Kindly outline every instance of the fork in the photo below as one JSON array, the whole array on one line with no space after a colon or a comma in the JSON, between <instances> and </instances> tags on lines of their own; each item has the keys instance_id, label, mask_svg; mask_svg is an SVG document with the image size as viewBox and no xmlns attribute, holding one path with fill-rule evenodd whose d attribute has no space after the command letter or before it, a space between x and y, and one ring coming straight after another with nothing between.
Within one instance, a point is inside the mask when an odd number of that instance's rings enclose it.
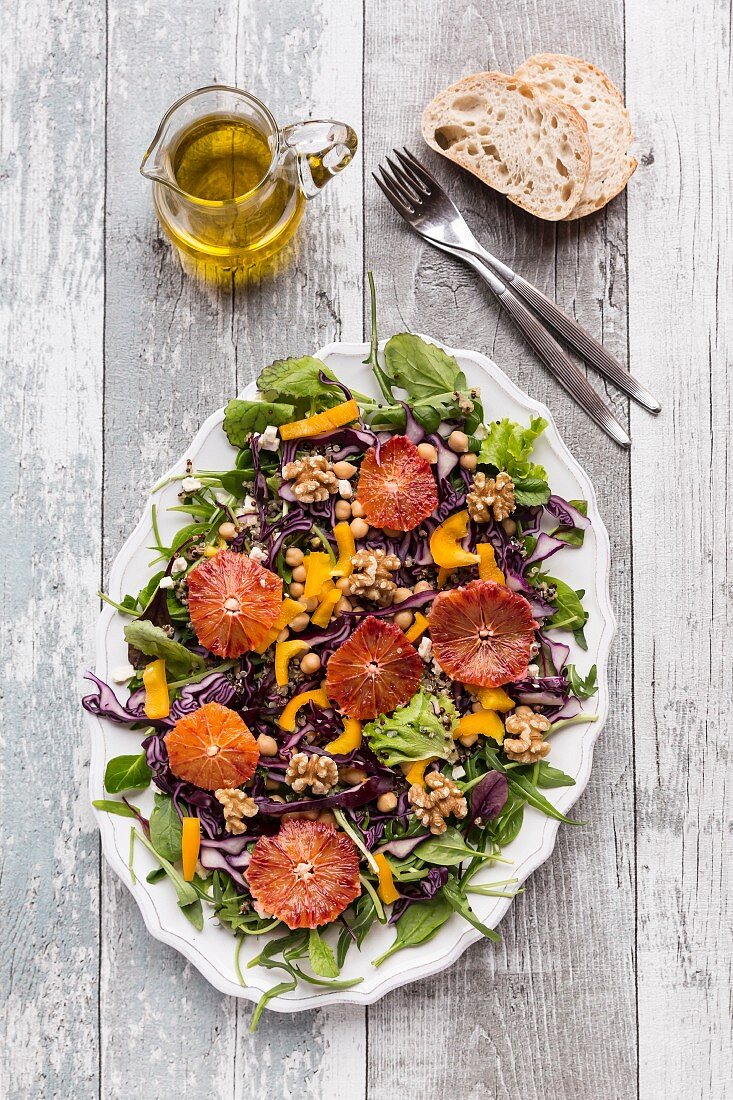
<instances>
[{"instance_id":1,"label":"fork","mask_svg":"<svg viewBox=\"0 0 733 1100\"><path fill-rule=\"evenodd\" d=\"M650 411L658 412L660 407L652 395L591 337L553 302L511 269L485 250L474 237L459 210L431 174L406 148L403 153L394 150L400 165L386 157L392 174L380 166L381 177L373 176L391 204L415 231L436 247L463 260L475 269L482 277L546 364L568 391L615 441L626 447L630 445L629 437L600 396L554 338L520 299L519 294L586 358L615 381L626 392Z\"/></svg>"}]
</instances>

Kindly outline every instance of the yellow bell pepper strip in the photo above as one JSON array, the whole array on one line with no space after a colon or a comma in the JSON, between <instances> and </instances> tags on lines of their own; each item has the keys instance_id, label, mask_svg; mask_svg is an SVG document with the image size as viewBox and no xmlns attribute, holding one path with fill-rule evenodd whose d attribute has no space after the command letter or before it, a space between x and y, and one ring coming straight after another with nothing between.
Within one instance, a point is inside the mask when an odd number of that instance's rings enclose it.
<instances>
[{"instance_id":1,"label":"yellow bell pepper strip","mask_svg":"<svg viewBox=\"0 0 733 1100\"><path fill-rule=\"evenodd\" d=\"M461 545L461 540L465 538L468 528L469 516L465 509L450 516L436 528L430 538L429 547L435 564L445 569L451 570L479 563L479 556L465 550Z\"/></svg>"},{"instance_id":2,"label":"yellow bell pepper strip","mask_svg":"<svg viewBox=\"0 0 733 1100\"><path fill-rule=\"evenodd\" d=\"M429 621L421 612L417 611L412 624L406 632L406 639L414 643L429 627Z\"/></svg>"},{"instance_id":3,"label":"yellow bell pepper strip","mask_svg":"<svg viewBox=\"0 0 733 1100\"><path fill-rule=\"evenodd\" d=\"M324 552L314 552L304 556L303 565L307 572L304 590L304 598L318 597L324 584L329 580L332 566L332 559Z\"/></svg>"},{"instance_id":4,"label":"yellow bell pepper strip","mask_svg":"<svg viewBox=\"0 0 733 1100\"><path fill-rule=\"evenodd\" d=\"M484 709L489 710L499 711L503 713L513 710L516 704L503 688L489 688L476 685L467 685L467 689L478 699Z\"/></svg>"},{"instance_id":5,"label":"yellow bell pepper strip","mask_svg":"<svg viewBox=\"0 0 733 1100\"><path fill-rule=\"evenodd\" d=\"M330 707L330 701L324 689L316 689L300 693L291 699L283 710L278 720L279 727L287 732L294 732L296 727L296 717L301 708L310 702L325 708Z\"/></svg>"},{"instance_id":6,"label":"yellow bell pepper strip","mask_svg":"<svg viewBox=\"0 0 733 1100\"><path fill-rule=\"evenodd\" d=\"M505 579L504 572L497 566L494 547L491 543L477 543L476 548L479 558L478 570L480 579L484 581L492 581L504 585Z\"/></svg>"},{"instance_id":7,"label":"yellow bell pepper strip","mask_svg":"<svg viewBox=\"0 0 733 1100\"><path fill-rule=\"evenodd\" d=\"M145 690L144 710L147 717L154 720L166 718L170 712L170 703L166 673L165 660L157 659L147 665L143 671L142 677Z\"/></svg>"},{"instance_id":8,"label":"yellow bell pepper strip","mask_svg":"<svg viewBox=\"0 0 733 1100\"><path fill-rule=\"evenodd\" d=\"M320 605L312 615L311 620L312 624L321 628L325 628L329 623L336 605L341 598L342 594L340 590L334 586L322 599Z\"/></svg>"},{"instance_id":9,"label":"yellow bell pepper strip","mask_svg":"<svg viewBox=\"0 0 733 1100\"><path fill-rule=\"evenodd\" d=\"M198 817L182 817L182 852L183 874L184 880L188 882L193 880L200 851L200 821Z\"/></svg>"},{"instance_id":10,"label":"yellow bell pepper strip","mask_svg":"<svg viewBox=\"0 0 733 1100\"><path fill-rule=\"evenodd\" d=\"M350 577L353 572L353 565L351 559L356 552L354 536L349 523L345 521L336 524L332 530L338 547L339 556L335 566L331 570L331 577Z\"/></svg>"},{"instance_id":11,"label":"yellow bell pepper strip","mask_svg":"<svg viewBox=\"0 0 733 1100\"><path fill-rule=\"evenodd\" d=\"M362 725L360 721L355 719L347 718L344 721L344 731L335 739L324 746L325 750L333 755L346 755L361 747L362 739Z\"/></svg>"},{"instance_id":12,"label":"yellow bell pepper strip","mask_svg":"<svg viewBox=\"0 0 733 1100\"><path fill-rule=\"evenodd\" d=\"M392 870L387 857L382 853L377 853L373 856L379 869L377 893L384 904L391 904L398 900L400 895L395 887Z\"/></svg>"},{"instance_id":13,"label":"yellow bell pepper strip","mask_svg":"<svg viewBox=\"0 0 733 1100\"><path fill-rule=\"evenodd\" d=\"M304 653L310 648L307 642L301 639L296 639L276 644L275 652L275 668L276 682L278 686L286 686L289 682L289 663L292 658Z\"/></svg>"},{"instance_id":14,"label":"yellow bell pepper strip","mask_svg":"<svg viewBox=\"0 0 733 1100\"><path fill-rule=\"evenodd\" d=\"M207 545L204 547L203 556L206 558L212 558L218 554L220 547L213 545Z\"/></svg>"},{"instance_id":15,"label":"yellow bell pepper strip","mask_svg":"<svg viewBox=\"0 0 733 1100\"><path fill-rule=\"evenodd\" d=\"M438 571L437 584L438 590L441 590L445 585L453 573L453 570L440 567Z\"/></svg>"},{"instance_id":16,"label":"yellow bell pepper strip","mask_svg":"<svg viewBox=\"0 0 733 1100\"><path fill-rule=\"evenodd\" d=\"M277 619L269 631L265 639L255 648L255 652L262 655L276 639L279 633L288 626L293 619L303 612L303 605L297 601L287 597L283 601Z\"/></svg>"},{"instance_id":17,"label":"yellow bell pepper strip","mask_svg":"<svg viewBox=\"0 0 733 1100\"><path fill-rule=\"evenodd\" d=\"M312 437L346 425L359 418L359 408L356 400L349 400L324 411L295 422L284 424L279 427L279 434L283 440L288 440Z\"/></svg>"},{"instance_id":18,"label":"yellow bell pepper strip","mask_svg":"<svg viewBox=\"0 0 733 1100\"><path fill-rule=\"evenodd\" d=\"M418 760L411 764L408 769L404 772L405 780L409 785L420 785L424 786L424 774L427 767L436 757L431 757L422 760Z\"/></svg>"},{"instance_id":19,"label":"yellow bell pepper strip","mask_svg":"<svg viewBox=\"0 0 733 1100\"><path fill-rule=\"evenodd\" d=\"M483 710L463 715L453 730L454 739L466 735L477 734L492 738L499 744L503 743L505 732L504 725L500 717L495 711L487 710Z\"/></svg>"}]
</instances>

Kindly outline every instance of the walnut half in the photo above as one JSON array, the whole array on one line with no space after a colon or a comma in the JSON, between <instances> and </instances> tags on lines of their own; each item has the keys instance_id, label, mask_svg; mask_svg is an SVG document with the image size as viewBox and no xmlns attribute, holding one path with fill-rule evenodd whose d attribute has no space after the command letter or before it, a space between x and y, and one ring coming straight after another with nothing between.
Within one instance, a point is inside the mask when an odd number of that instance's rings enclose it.
<instances>
[{"instance_id":1,"label":"walnut half","mask_svg":"<svg viewBox=\"0 0 733 1100\"><path fill-rule=\"evenodd\" d=\"M313 454L288 463L283 467L282 475L285 480L293 482L293 491L298 500L304 503L312 503L325 500L331 495L335 495L338 491L338 479L328 459L324 455Z\"/></svg>"},{"instance_id":2,"label":"walnut half","mask_svg":"<svg viewBox=\"0 0 733 1100\"><path fill-rule=\"evenodd\" d=\"M257 814L258 808L254 798L247 795L241 790L233 788L222 788L215 791L215 796L223 807L226 831L234 835L245 833L247 826L243 819L253 817Z\"/></svg>"},{"instance_id":3,"label":"walnut half","mask_svg":"<svg viewBox=\"0 0 733 1100\"><path fill-rule=\"evenodd\" d=\"M505 731L514 737L504 739L503 746L504 750L509 759L524 764L532 763L545 757L550 752L550 745L544 738L544 734L550 729L551 723L544 715L536 713L529 706L519 706L505 721Z\"/></svg>"},{"instance_id":4,"label":"walnut half","mask_svg":"<svg viewBox=\"0 0 733 1100\"><path fill-rule=\"evenodd\" d=\"M516 508L514 484L512 478L506 471L501 471L495 478L489 478L481 471L474 476L472 490L467 494L466 503L470 517L477 523L486 523L492 513L494 518L498 523L509 517Z\"/></svg>"},{"instance_id":5,"label":"walnut half","mask_svg":"<svg viewBox=\"0 0 733 1100\"><path fill-rule=\"evenodd\" d=\"M445 832L447 827L446 820L451 814L460 819L465 818L467 814L467 802L460 789L455 783L439 772L432 772L425 777L425 787L416 783L408 790L408 799L414 810L415 815L424 827L428 827L432 834L439 835Z\"/></svg>"},{"instance_id":6,"label":"walnut half","mask_svg":"<svg viewBox=\"0 0 733 1100\"><path fill-rule=\"evenodd\" d=\"M310 787L313 794L318 795L325 795L337 784L339 779L337 763L329 756L297 752L292 756L285 775L285 781L295 792L300 793Z\"/></svg>"}]
</instances>

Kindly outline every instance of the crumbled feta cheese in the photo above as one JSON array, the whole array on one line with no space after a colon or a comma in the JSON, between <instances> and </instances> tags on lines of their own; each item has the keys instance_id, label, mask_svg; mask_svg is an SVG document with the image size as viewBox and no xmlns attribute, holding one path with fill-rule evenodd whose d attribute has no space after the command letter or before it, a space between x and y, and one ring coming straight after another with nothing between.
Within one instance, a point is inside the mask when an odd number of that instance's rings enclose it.
<instances>
[{"instance_id":1,"label":"crumbled feta cheese","mask_svg":"<svg viewBox=\"0 0 733 1100\"><path fill-rule=\"evenodd\" d=\"M258 514L256 505L252 497L247 494L244 499L242 506L236 517L243 525L252 525L258 522Z\"/></svg>"},{"instance_id":2,"label":"crumbled feta cheese","mask_svg":"<svg viewBox=\"0 0 733 1100\"><path fill-rule=\"evenodd\" d=\"M183 491L187 493L194 493L202 488L202 483L197 477L188 476L183 478L181 483Z\"/></svg>"},{"instance_id":3,"label":"crumbled feta cheese","mask_svg":"<svg viewBox=\"0 0 733 1100\"><path fill-rule=\"evenodd\" d=\"M538 678L540 674L540 670L538 664L530 664L528 667L528 676L532 678Z\"/></svg>"},{"instance_id":4,"label":"crumbled feta cheese","mask_svg":"<svg viewBox=\"0 0 733 1100\"><path fill-rule=\"evenodd\" d=\"M161 589L172 589L176 583L171 576L164 576L160 579L158 587Z\"/></svg>"},{"instance_id":5,"label":"crumbled feta cheese","mask_svg":"<svg viewBox=\"0 0 733 1100\"><path fill-rule=\"evenodd\" d=\"M431 658L432 652L432 640L428 637L423 637L420 642L417 648L418 655L427 663Z\"/></svg>"},{"instance_id":6,"label":"crumbled feta cheese","mask_svg":"<svg viewBox=\"0 0 733 1100\"><path fill-rule=\"evenodd\" d=\"M259 444L262 449L272 452L278 451L280 444L280 440L277 427L269 424L259 438Z\"/></svg>"},{"instance_id":7,"label":"crumbled feta cheese","mask_svg":"<svg viewBox=\"0 0 733 1100\"><path fill-rule=\"evenodd\" d=\"M338 490L341 497L345 499L351 498L353 495L353 487L348 479L338 479Z\"/></svg>"},{"instance_id":8,"label":"crumbled feta cheese","mask_svg":"<svg viewBox=\"0 0 733 1100\"><path fill-rule=\"evenodd\" d=\"M187 562L185 558L179 555L174 561L171 568L172 574L177 575L186 571L187 567Z\"/></svg>"},{"instance_id":9,"label":"crumbled feta cheese","mask_svg":"<svg viewBox=\"0 0 733 1100\"><path fill-rule=\"evenodd\" d=\"M260 563L265 560L266 554L264 550L259 546L254 545L249 553L249 557L253 560Z\"/></svg>"},{"instance_id":10,"label":"crumbled feta cheese","mask_svg":"<svg viewBox=\"0 0 733 1100\"><path fill-rule=\"evenodd\" d=\"M131 664L128 663L115 667L112 672L112 678L115 683L120 684L125 683L135 674L135 670Z\"/></svg>"},{"instance_id":11,"label":"crumbled feta cheese","mask_svg":"<svg viewBox=\"0 0 733 1100\"><path fill-rule=\"evenodd\" d=\"M466 774L464 767L461 765L455 765L452 770L452 779L457 780L463 778Z\"/></svg>"}]
</instances>

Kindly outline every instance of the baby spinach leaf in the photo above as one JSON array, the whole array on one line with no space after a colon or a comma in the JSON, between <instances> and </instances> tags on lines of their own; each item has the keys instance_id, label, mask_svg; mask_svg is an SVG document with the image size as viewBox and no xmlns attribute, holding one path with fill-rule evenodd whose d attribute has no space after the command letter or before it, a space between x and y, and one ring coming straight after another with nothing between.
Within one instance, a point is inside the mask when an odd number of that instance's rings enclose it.
<instances>
[{"instance_id":1,"label":"baby spinach leaf","mask_svg":"<svg viewBox=\"0 0 733 1100\"><path fill-rule=\"evenodd\" d=\"M105 789L110 793L119 793L126 790L146 789L149 785L153 774L147 763L146 755L143 750L139 755L123 755L113 758L107 763L104 780Z\"/></svg>"},{"instance_id":2,"label":"baby spinach leaf","mask_svg":"<svg viewBox=\"0 0 733 1100\"><path fill-rule=\"evenodd\" d=\"M168 796L161 793L155 793L155 805L150 817L150 838L152 843L159 855L172 862L181 858L182 823L172 799Z\"/></svg>"},{"instance_id":3,"label":"baby spinach leaf","mask_svg":"<svg viewBox=\"0 0 733 1100\"><path fill-rule=\"evenodd\" d=\"M460 915L487 938L495 942L500 942L501 938L498 933L481 922L474 913L466 897L455 882L449 882L443 888L442 893L453 910Z\"/></svg>"},{"instance_id":4,"label":"baby spinach leaf","mask_svg":"<svg viewBox=\"0 0 733 1100\"><path fill-rule=\"evenodd\" d=\"M386 371L392 382L406 391L412 399L418 400L465 389L466 382L455 358L436 346L411 333L400 333L391 337L384 349Z\"/></svg>"},{"instance_id":5,"label":"baby spinach leaf","mask_svg":"<svg viewBox=\"0 0 733 1100\"><path fill-rule=\"evenodd\" d=\"M391 947L372 963L376 967L402 948L416 946L431 939L447 921L454 909L442 891L429 901L418 902L410 906L396 924L396 937Z\"/></svg>"},{"instance_id":6,"label":"baby spinach leaf","mask_svg":"<svg viewBox=\"0 0 733 1100\"><path fill-rule=\"evenodd\" d=\"M571 786L575 785L575 780L570 776L558 769L552 766L545 761L540 761L536 783L537 787L545 789Z\"/></svg>"},{"instance_id":7,"label":"baby spinach leaf","mask_svg":"<svg viewBox=\"0 0 733 1100\"><path fill-rule=\"evenodd\" d=\"M247 446L248 436L253 432L262 433L268 425L278 426L292 421L296 418L294 405L261 401L253 401L234 399L226 405L223 427L229 441L233 446L241 448Z\"/></svg>"},{"instance_id":8,"label":"baby spinach leaf","mask_svg":"<svg viewBox=\"0 0 733 1100\"><path fill-rule=\"evenodd\" d=\"M597 666L594 664L585 678L580 675L575 666L571 664L566 669L572 692L578 699L587 699L597 693Z\"/></svg>"},{"instance_id":9,"label":"baby spinach leaf","mask_svg":"<svg viewBox=\"0 0 733 1100\"><path fill-rule=\"evenodd\" d=\"M466 844L459 830L453 827L449 827L444 834L437 836L425 841L417 846L414 853L417 857L425 862L442 866L455 866L467 860L476 858L483 859L489 858Z\"/></svg>"},{"instance_id":10,"label":"baby spinach leaf","mask_svg":"<svg viewBox=\"0 0 733 1100\"><path fill-rule=\"evenodd\" d=\"M309 934L308 947L309 960L314 973L326 978L334 978L338 977L340 970L331 948L321 937L316 929L311 929Z\"/></svg>"},{"instance_id":11,"label":"baby spinach leaf","mask_svg":"<svg viewBox=\"0 0 733 1100\"><path fill-rule=\"evenodd\" d=\"M141 842L155 858L159 862L160 866L172 883L176 892L179 908L194 927L200 931L203 927L203 911L200 898L193 884L186 882L181 875L170 862L157 852L153 845L142 833L135 831L135 838Z\"/></svg>"},{"instance_id":12,"label":"baby spinach leaf","mask_svg":"<svg viewBox=\"0 0 733 1100\"><path fill-rule=\"evenodd\" d=\"M487 830L488 838L502 848L515 839L522 827L525 803L525 799L510 790L509 798L505 807L501 814L491 822Z\"/></svg>"},{"instance_id":13,"label":"baby spinach leaf","mask_svg":"<svg viewBox=\"0 0 733 1100\"><path fill-rule=\"evenodd\" d=\"M165 660L167 669L176 680L185 678L195 670L199 670L205 667L204 659L168 636L163 629L146 620L139 619L124 626L124 635L127 642L144 654L151 657Z\"/></svg>"},{"instance_id":14,"label":"baby spinach leaf","mask_svg":"<svg viewBox=\"0 0 733 1100\"><path fill-rule=\"evenodd\" d=\"M322 373L333 382L338 382L332 371L320 360L308 355L297 358L290 358L276 361L263 369L257 380L257 385L266 401L283 401L294 406L298 415L320 411L343 401L342 391L336 386L331 386L321 381L320 374Z\"/></svg>"},{"instance_id":15,"label":"baby spinach leaf","mask_svg":"<svg viewBox=\"0 0 733 1100\"><path fill-rule=\"evenodd\" d=\"M581 599L584 594L584 590L575 591L563 581L549 576L544 578L547 583L555 587L556 592L551 601L557 609L546 625L550 628L561 629L571 632L582 631L588 618L588 614L583 608Z\"/></svg>"},{"instance_id":16,"label":"baby spinach leaf","mask_svg":"<svg viewBox=\"0 0 733 1100\"><path fill-rule=\"evenodd\" d=\"M137 818L139 813L136 809L123 802L112 800L99 799L92 802L93 807L99 810L119 816L130 818Z\"/></svg>"},{"instance_id":17,"label":"baby spinach leaf","mask_svg":"<svg viewBox=\"0 0 733 1100\"><path fill-rule=\"evenodd\" d=\"M166 874L162 867L158 867L149 872L146 876L146 881L151 884L154 884L166 878Z\"/></svg>"}]
</instances>

